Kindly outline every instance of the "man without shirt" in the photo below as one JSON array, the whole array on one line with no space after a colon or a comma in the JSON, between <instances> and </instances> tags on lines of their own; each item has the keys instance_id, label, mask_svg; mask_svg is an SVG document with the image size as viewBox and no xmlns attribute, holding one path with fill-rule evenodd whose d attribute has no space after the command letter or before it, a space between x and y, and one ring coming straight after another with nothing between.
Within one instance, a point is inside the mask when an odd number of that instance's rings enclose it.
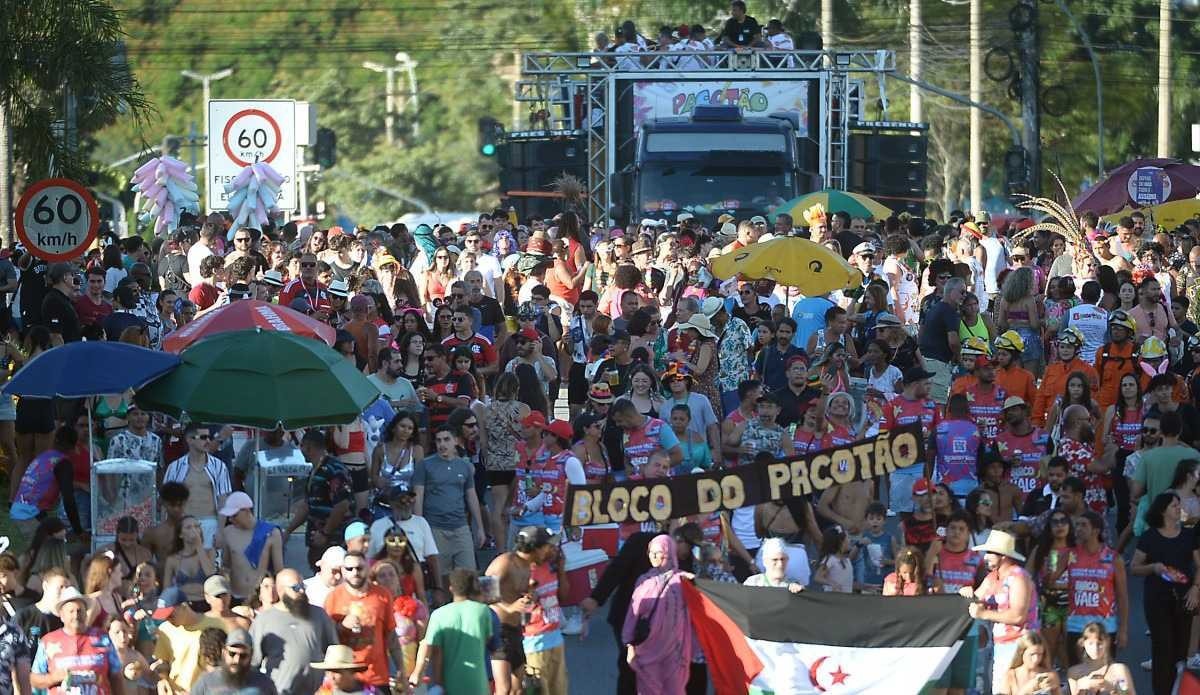
<instances>
[{"instance_id":1,"label":"man without shirt","mask_svg":"<svg viewBox=\"0 0 1200 695\"><path fill-rule=\"evenodd\" d=\"M219 531L214 548L225 551L222 556L229 570L233 598L239 602L244 601L254 595L262 578L274 570L283 568L281 532L279 528L263 520L256 519L251 498L246 493L239 491L231 494L220 511L220 515L229 519L229 523Z\"/></svg>"}]
</instances>

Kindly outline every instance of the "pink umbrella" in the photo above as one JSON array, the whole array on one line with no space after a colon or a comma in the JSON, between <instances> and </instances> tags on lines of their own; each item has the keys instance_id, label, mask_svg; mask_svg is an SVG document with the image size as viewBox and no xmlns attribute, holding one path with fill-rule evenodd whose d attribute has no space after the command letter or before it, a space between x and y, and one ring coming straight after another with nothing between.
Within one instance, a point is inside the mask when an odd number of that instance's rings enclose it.
<instances>
[{"instance_id":1,"label":"pink umbrella","mask_svg":"<svg viewBox=\"0 0 1200 695\"><path fill-rule=\"evenodd\" d=\"M289 308L256 300L238 300L201 317L169 335L164 342L164 349L169 352L179 352L201 339L217 333L256 328L273 331L290 332L320 340L330 346L334 344L337 332L330 326Z\"/></svg>"},{"instance_id":2,"label":"pink umbrella","mask_svg":"<svg viewBox=\"0 0 1200 695\"><path fill-rule=\"evenodd\" d=\"M1127 207L1134 208L1158 205L1169 201L1193 198L1200 192L1200 167L1188 164L1176 159L1138 159L1127 163L1110 172L1107 178L1076 197L1071 204L1078 213L1089 211L1101 216L1115 213Z\"/></svg>"}]
</instances>

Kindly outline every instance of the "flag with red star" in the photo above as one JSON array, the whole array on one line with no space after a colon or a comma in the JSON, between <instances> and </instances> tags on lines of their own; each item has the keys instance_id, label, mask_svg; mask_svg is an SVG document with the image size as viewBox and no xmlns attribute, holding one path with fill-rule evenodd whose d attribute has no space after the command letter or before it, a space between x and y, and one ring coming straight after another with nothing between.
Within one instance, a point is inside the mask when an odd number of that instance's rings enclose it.
<instances>
[{"instance_id":1,"label":"flag with red star","mask_svg":"<svg viewBox=\"0 0 1200 695\"><path fill-rule=\"evenodd\" d=\"M715 692L721 695L782 695L918 693L928 683L940 678L956 655L971 624L966 600L954 595L910 597L889 597L807 591L794 595L784 588L765 588L698 580L684 586L689 614L707 660Z\"/></svg>"}]
</instances>

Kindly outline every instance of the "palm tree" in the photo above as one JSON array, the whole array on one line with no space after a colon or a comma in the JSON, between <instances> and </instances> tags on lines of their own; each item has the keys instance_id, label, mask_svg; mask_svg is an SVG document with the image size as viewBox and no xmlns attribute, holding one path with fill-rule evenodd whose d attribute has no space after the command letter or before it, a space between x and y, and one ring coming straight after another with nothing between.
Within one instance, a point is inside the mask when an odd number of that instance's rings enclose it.
<instances>
[{"instance_id":1,"label":"palm tree","mask_svg":"<svg viewBox=\"0 0 1200 695\"><path fill-rule=\"evenodd\" d=\"M0 36L6 37L0 52L0 131L0 192L0 227L5 243L11 243L12 178L18 170L26 181L54 175L83 180L91 168L88 157L80 151L81 134L91 133L121 117L133 118L141 126L154 111L125 62L120 12L105 0L0 0Z\"/></svg>"}]
</instances>

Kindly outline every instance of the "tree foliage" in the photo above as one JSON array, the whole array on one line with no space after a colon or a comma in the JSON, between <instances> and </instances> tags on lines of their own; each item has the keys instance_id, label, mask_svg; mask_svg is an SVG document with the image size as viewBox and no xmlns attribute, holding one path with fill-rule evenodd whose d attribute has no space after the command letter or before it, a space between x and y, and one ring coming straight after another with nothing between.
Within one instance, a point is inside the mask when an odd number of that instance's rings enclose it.
<instances>
[{"instance_id":1,"label":"tree foliage","mask_svg":"<svg viewBox=\"0 0 1200 695\"><path fill-rule=\"evenodd\" d=\"M0 3L0 32L6 46L0 52L0 101L7 105L15 161L24 163L26 177L37 180L51 173L88 180L91 167L88 136L120 118L128 121L134 133L154 112L124 60L124 36L119 12L106 0L5 0ZM74 96L77 136L73 139L65 134L67 95Z\"/></svg>"},{"instance_id":2,"label":"tree foliage","mask_svg":"<svg viewBox=\"0 0 1200 695\"><path fill-rule=\"evenodd\" d=\"M358 222L374 223L415 209L380 190L395 191L439 209L468 209L495 202L495 162L477 155L476 119L488 115L508 124L512 118L513 54L522 50L584 50L596 30L611 33L623 19L634 19L643 35L655 36L658 26L703 23L714 36L728 13L725 0L527 0L429 0L419 3L384 0L297 0L291 3L232 3L221 0L117 0L126 15L129 61L162 116L140 133L135 119L119 119L98 135L97 156L116 159L202 122L200 85L179 75L182 68L206 73L231 66L234 76L213 85L216 98L292 98L317 104L319 125L336 130L339 164L310 187L310 199L324 201ZM1100 54L1105 107L1105 168L1155 152L1157 4L1151 0L1067 0ZM1076 190L1097 178L1095 89L1091 65L1071 24L1054 3L1040 2L1042 86L1063 109L1042 119L1043 163ZM925 114L931 124L930 211L934 216L967 203L968 110L947 100L926 93ZM924 0L924 79L961 94L968 93L968 9L964 4ZM835 0L836 48L890 48L897 51L899 70L908 72L908 2L904 0ZM1189 151L1189 125L1198 115L1200 93L1187 88L1200 48L1195 17L1180 16L1174 24L1172 149L1179 157ZM384 76L361 68L364 59L390 65L395 51L406 51L418 64L420 112L410 108L398 117L396 144L387 146L384 135ZM820 3L795 0L749 1L749 11L763 23L778 16L793 34L817 31ZM1010 144L1006 127L984 115L985 199L1004 197L1003 154ZM1006 16L1016 0L984 0L984 48L1013 50L1014 38ZM1020 123L1020 104L1009 95L1009 83L984 79L984 100ZM888 80L889 119L908 119L908 86ZM863 76L873 104L879 93L872 76ZM873 105L866 114L873 119L883 116Z\"/></svg>"}]
</instances>

